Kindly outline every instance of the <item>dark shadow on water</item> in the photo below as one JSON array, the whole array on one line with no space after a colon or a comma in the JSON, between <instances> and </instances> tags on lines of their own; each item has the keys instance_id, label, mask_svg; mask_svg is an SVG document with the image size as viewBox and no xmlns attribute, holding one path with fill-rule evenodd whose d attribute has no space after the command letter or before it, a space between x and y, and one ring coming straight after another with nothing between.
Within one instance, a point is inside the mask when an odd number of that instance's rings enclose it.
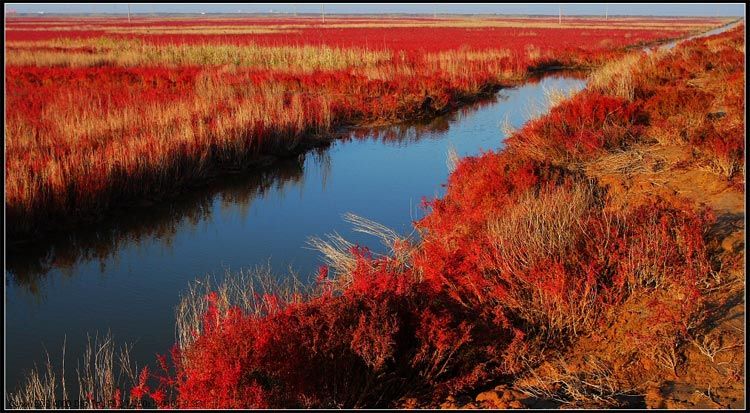
<instances>
[{"instance_id":1,"label":"dark shadow on water","mask_svg":"<svg viewBox=\"0 0 750 413\"><path fill-rule=\"evenodd\" d=\"M139 244L149 239L157 239L168 247L179 228L187 226L194 228L199 222L211 221L214 210L213 204L216 200L222 205L237 205L244 216L254 200L260 197L273 188L283 192L289 188L303 183L305 158L311 155L324 165L327 154L323 149L289 159L282 159L269 166L239 174L223 176L212 183L195 189L170 200L149 205L138 205L119 212L90 228L82 228L48 238L41 242L9 246L7 252L6 270L9 275L8 281L23 287L35 295L41 294L37 282L55 267L70 275L77 264L83 261L99 260L101 274L106 273L105 262L127 243Z\"/></svg>"}]
</instances>

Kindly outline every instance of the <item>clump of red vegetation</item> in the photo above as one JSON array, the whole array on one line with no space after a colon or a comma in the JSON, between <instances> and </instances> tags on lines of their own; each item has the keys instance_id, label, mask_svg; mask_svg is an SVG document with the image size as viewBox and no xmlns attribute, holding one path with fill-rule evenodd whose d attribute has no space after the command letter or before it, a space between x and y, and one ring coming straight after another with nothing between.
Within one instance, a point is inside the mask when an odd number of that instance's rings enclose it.
<instances>
[{"instance_id":1,"label":"clump of red vegetation","mask_svg":"<svg viewBox=\"0 0 750 413\"><path fill-rule=\"evenodd\" d=\"M641 133L642 113L637 103L632 103L618 97L613 97L590 91L585 91L553 108L548 115L529 122L520 133L514 135L508 140L513 148L537 159L577 162L590 158L598 153L620 149L637 140Z\"/></svg>"},{"instance_id":2,"label":"clump of red vegetation","mask_svg":"<svg viewBox=\"0 0 750 413\"><path fill-rule=\"evenodd\" d=\"M644 131L670 111L661 108L681 99L679 91L662 98L646 91L646 82L658 77L654 72L637 81L640 98L632 102L588 90L552 110L549 115L530 123L507 141L508 149L463 159L449 178L445 198L426 202L432 211L416 224L422 238L417 242L398 241L395 256L374 257L361 247L351 250L352 264L343 284L328 283L328 268L321 270L319 292L305 299L282 302L276 297L264 297L266 312L248 315L235 307L220 311L212 295L201 335L179 355L174 381L178 393L173 402L182 407L387 407L403 397L414 397L428 403L490 383L506 380L541 362L547 350L563 347L576 337L594 332L615 320L625 302L643 301L650 331L636 332L639 345L654 349L674 347L703 316L704 286L712 266L704 235L714 219L711 211L698 211L690 205L655 199L617 211L607 206L606 189L589 180L576 164L644 140ZM735 30L719 37L719 41L740 41L743 31ZM703 40L681 46L687 53L711 40ZM532 135L543 152L531 151L528 142ZM678 52L663 64L681 64ZM689 71L671 81L681 81Z\"/></svg>"},{"instance_id":3,"label":"clump of red vegetation","mask_svg":"<svg viewBox=\"0 0 750 413\"><path fill-rule=\"evenodd\" d=\"M712 37L708 40L700 39L689 41L677 53L666 56L649 71L637 71L635 75L635 93L643 102L644 109L649 113L649 134L664 144L689 144L703 154L714 170L739 185L744 182L745 142L744 130L745 90L744 41L740 35L745 27L741 27Z\"/></svg>"}]
</instances>

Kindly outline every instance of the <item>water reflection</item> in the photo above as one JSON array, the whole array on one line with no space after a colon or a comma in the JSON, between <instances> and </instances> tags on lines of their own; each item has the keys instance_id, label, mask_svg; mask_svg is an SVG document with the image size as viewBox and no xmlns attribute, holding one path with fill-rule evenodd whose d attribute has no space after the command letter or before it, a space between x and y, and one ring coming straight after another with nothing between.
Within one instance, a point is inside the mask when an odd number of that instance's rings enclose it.
<instances>
[{"instance_id":1,"label":"water reflection","mask_svg":"<svg viewBox=\"0 0 750 413\"><path fill-rule=\"evenodd\" d=\"M449 131L452 123L459 121L461 117L498 103L500 101L507 100L507 96L497 94L477 101L468 106L461 107L457 111L422 122L413 122L365 128L357 128L341 132L338 138L343 142L355 140L371 140L383 143L405 146L424 140L438 140L443 138Z\"/></svg>"},{"instance_id":2,"label":"water reflection","mask_svg":"<svg viewBox=\"0 0 750 413\"><path fill-rule=\"evenodd\" d=\"M218 202L220 211L236 208L243 220L247 218L248 212L253 201L263 197L270 190L283 194L290 188L304 184L304 161L308 155L325 169L330 167L329 155L324 149L290 159L283 159L259 170L240 174L226 176L208 186L200 187L174 199L151 206L141 206L113 216L91 228L83 228L49 238L42 242L19 246L10 246L7 252L6 268L11 280L38 297L41 293L38 281L53 269L59 269L65 276L72 276L78 263L85 261L98 261L100 273L105 274L108 261L127 244L142 244L147 240L158 239L165 248L169 249L178 230L194 229L201 223L212 223L215 211L214 202Z\"/></svg>"}]
</instances>

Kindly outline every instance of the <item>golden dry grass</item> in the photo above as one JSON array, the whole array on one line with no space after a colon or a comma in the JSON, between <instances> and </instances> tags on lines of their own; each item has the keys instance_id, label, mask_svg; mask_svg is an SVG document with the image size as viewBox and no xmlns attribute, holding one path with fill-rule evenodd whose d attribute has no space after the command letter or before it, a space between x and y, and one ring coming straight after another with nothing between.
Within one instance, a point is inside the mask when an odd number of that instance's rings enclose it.
<instances>
[{"instance_id":1,"label":"golden dry grass","mask_svg":"<svg viewBox=\"0 0 750 413\"><path fill-rule=\"evenodd\" d=\"M341 70L351 68L370 67L390 61L392 57L391 52L321 46L281 46L267 47L255 45L238 46L234 45L201 44L195 45L148 45L139 41L119 40L98 40L87 42L19 42L11 44L14 48L8 51L5 64L17 66L53 66L78 67L107 65L128 67L145 66L175 67L182 66L215 66L228 65L286 72L307 73L318 70ZM63 50L39 50L30 48L49 47L72 48L93 45L93 53Z\"/></svg>"}]
</instances>

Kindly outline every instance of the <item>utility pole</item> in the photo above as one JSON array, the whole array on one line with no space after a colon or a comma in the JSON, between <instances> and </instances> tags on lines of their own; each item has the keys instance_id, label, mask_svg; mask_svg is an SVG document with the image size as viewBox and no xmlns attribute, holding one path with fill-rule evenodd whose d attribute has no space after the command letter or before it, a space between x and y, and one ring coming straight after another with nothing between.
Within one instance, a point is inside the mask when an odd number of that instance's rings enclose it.
<instances>
[{"instance_id":1,"label":"utility pole","mask_svg":"<svg viewBox=\"0 0 750 413\"><path fill-rule=\"evenodd\" d=\"M561 26L562 22L562 18L561 5L559 5L559 20L558 22Z\"/></svg>"},{"instance_id":2,"label":"utility pole","mask_svg":"<svg viewBox=\"0 0 750 413\"><path fill-rule=\"evenodd\" d=\"M605 8L605 21L608 20L608 5L606 5Z\"/></svg>"},{"instance_id":3,"label":"utility pole","mask_svg":"<svg viewBox=\"0 0 750 413\"><path fill-rule=\"evenodd\" d=\"M321 3L321 9L322 19L322 23L325 23L325 8L324 3Z\"/></svg>"},{"instance_id":4,"label":"utility pole","mask_svg":"<svg viewBox=\"0 0 750 413\"><path fill-rule=\"evenodd\" d=\"M437 19L437 6L435 6L434 9L434 19Z\"/></svg>"},{"instance_id":5,"label":"utility pole","mask_svg":"<svg viewBox=\"0 0 750 413\"><path fill-rule=\"evenodd\" d=\"M128 3L128 23L132 22L131 21L131 17L130 14L131 12L130 3Z\"/></svg>"}]
</instances>

